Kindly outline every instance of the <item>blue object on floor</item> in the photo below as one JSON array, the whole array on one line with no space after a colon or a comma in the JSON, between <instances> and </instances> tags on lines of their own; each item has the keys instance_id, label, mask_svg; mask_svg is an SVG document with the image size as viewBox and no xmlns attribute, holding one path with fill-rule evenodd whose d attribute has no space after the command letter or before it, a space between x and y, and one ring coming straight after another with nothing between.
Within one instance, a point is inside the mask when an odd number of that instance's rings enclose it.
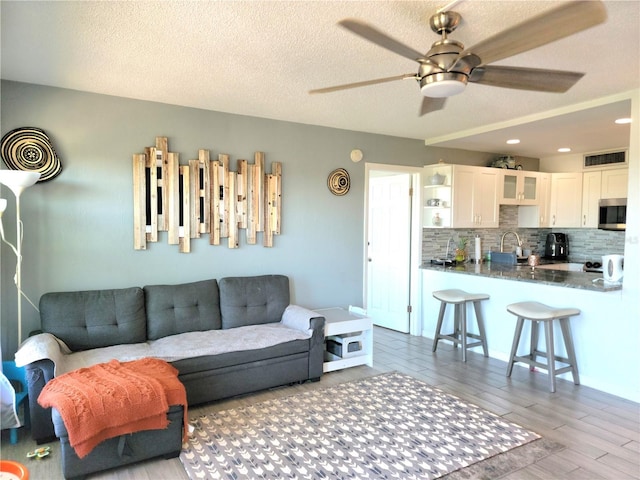
<instances>
[{"instance_id":1,"label":"blue object on floor","mask_svg":"<svg viewBox=\"0 0 640 480\"><path fill-rule=\"evenodd\" d=\"M17 367L14 361L2 361L2 372L11 383L15 390L15 405L16 411L19 411L21 404L24 410L24 419L23 424L27 427L29 427L30 421L27 385L26 376L26 370L22 367ZM10 428L10 444L16 444L18 439L18 427Z\"/></svg>"}]
</instances>

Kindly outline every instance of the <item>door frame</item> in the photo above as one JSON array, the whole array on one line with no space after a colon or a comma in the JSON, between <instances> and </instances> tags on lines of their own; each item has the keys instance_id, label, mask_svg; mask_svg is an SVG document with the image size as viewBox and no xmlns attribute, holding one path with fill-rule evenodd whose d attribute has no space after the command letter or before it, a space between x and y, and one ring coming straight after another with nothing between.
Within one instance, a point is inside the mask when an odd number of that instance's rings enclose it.
<instances>
[{"instance_id":1,"label":"door frame","mask_svg":"<svg viewBox=\"0 0 640 480\"><path fill-rule=\"evenodd\" d=\"M369 189L369 179L373 172L377 172L388 175L397 174L411 174L413 193L411 197L410 244L410 267L409 302L412 308L409 317L409 334L418 336L422 335L421 308L421 291L420 271L422 236L422 182L421 177L423 168L387 164L365 163L364 213L363 232L363 252L362 257L364 278L363 279L363 306L367 309L368 273L368 259Z\"/></svg>"}]
</instances>

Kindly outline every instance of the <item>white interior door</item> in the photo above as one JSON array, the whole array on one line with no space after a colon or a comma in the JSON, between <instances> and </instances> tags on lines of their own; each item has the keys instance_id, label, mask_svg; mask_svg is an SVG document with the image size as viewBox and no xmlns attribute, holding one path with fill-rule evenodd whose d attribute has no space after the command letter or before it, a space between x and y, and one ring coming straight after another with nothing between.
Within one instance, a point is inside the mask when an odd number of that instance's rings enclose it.
<instances>
[{"instance_id":1,"label":"white interior door","mask_svg":"<svg viewBox=\"0 0 640 480\"><path fill-rule=\"evenodd\" d=\"M371 176L369 180L368 201L367 295L366 310L375 325L407 333L410 329L410 315L408 308L410 304L411 260L411 200L410 191L412 179L411 174L394 174L385 176Z\"/></svg>"}]
</instances>

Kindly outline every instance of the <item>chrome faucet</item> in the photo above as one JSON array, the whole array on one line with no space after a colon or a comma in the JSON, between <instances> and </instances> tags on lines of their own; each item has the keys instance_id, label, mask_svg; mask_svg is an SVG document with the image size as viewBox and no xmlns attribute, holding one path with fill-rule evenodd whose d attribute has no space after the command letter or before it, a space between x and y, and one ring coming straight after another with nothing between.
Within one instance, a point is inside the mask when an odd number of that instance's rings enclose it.
<instances>
[{"instance_id":1,"label":"chrome faucet","mask_svg":"<svg viewBox=\"0 0 640 480\"><path fill-rule=\"evenodd\" d=\"M506 235L511 234L515 235L519 247L523 246L522 245L522 242L517 232L513 231L506 231L502 236L500 244L500 252L503 252L504 246L504 240Z\"/></svg>"}]
</instances>

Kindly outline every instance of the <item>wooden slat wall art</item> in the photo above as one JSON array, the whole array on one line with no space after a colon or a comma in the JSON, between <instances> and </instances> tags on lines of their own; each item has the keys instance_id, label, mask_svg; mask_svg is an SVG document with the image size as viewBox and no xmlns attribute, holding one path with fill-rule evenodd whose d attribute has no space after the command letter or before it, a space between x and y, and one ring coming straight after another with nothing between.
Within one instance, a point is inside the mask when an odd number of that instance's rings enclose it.
<instances>
[{"instance_id":1,"label":"wooden slat wall art","mask_svg":"<svg viewBox=\"0 0 640 480\"><path fill-rule=\"evenodd\" d=\"M227 180L228 189L225 194L229 202L225 202L225 206L229 204L227 213L228 245L229 248L239 248L238 239L238 229L237 212L235 199L236 193L236 179L237 175L236 172L228 171L227 174Z\"/></svg>"},{"instance_id":2,"label":"wooden slat wall art","mask_svg":"<svg viewBox=\"0 0 640 480\"><path fill-rule=\"evenodd\" d=\"M223 154L219 154L218 158L220 163L219 168L219 174L220 206L221 210L220 215L220 236L224 238L229 237L229 213L231 205L229 191L229 155Z\"/></svg>"},{"instance_id":3,"label":"wooden slat wall art","mask_svg":"<svg viewBox=\"0 0 640 480\"><path fill-rule=\"evenodd\" d=\"M133 154L133 193L134 241L134 249L138 250L142 250L146 249L146 193L147 185L145 179L146 159L146 155L142 154Z\"/></svg>"},{"instance_id":4,"label":"wooden slat wall art","mask_svg":"<svg viewBox=\"0 0 640 480\"><path fill-rule=\"evenodd\" d=\"M190 217L190 230L189 234L191 238L200 238L200 223L202 215L200 197L200 167L199 160L189 160L189 200L191 207L187 211L187 213Z\"/></svg>"},{"instance_id":5,"label":"wooden slat wall art","mask_svg":"<svg viewBox=\"0 0 640 480\"><path fill-rule=\"evenodd\" d=\"M210 199L211 204L210 225L210 245L220 245L220 223L221 199L220 180L219 178L220 174L219 161L212 161L210 168Z\"/></svg>"},{"instance_id":6,"label":"wooden slat wall art","mask_svg":"<svg viewBox=\"0 0 640 480\"><path fill-rule=\"evenodd\" d=\"M156 137L156 145L155 149L158 181L158 187L159 197L161 200L158 207L160 211L158 213L158 231L168 231L169 227L168 218L168 206L169 198L164 189L168 190L168 185L166 184L168 176L168 141L167 137Z\"/></svg>"},{"instance_id":7,"label":"wooden slat wall art","mask_svg":"<svg viewBox=\"0 0 640 480\"><path fill-rule=\"evenodd\" d=\"M191 195L190 190L190 166L179 166L179 196L178 201L179 205L178 224L179 251L182 253L190 253L191 223L192 216L190 206L193 202L190 202Z\"/></svg>"},{"instance_id":8,"label":"wooden slat wall art","mask_svg":"<svg viewBox=\"0 0 640 480\"><path fill-rule=\"evenodd\" d=\"M201 206L200 233L210 233L211 216L209 212L211 211L210 180L210 155L208 150L201 149L199 152L199 161L200 177L199 194Z\"/></svg>"},{"instance_id":9,"label":"wooden slat wall art","mask_svg":"<svg viewBox=\"0 0 640 480\"><path fill-rule=\"evenodd\" d=\"M168 197L168 243L177 245L179 242L179 228L180 198L179 191L180 187L179 168L179 153L168 152L168 168L167 175L165 182L166 193Z\"/></svg>"},{"instance_id":10,"label":"wooden slat wall art","mask_svg":"<svg viewBox=\"0 0 640 480\"><path fill-rule=\"evenodd\" d=\"M150 242L157 242L158 238L158 224L160 220L158 201L159 198L158 173L163 168L157 166L156 153L156 148L148 146L145 150L145 170L146 190L146 207L145 211L146 221L146 240Z\"/></svg>"},{"instance_id":11,"label":"wooden slat wall art","mask_svg":"<svg viewBox=\"0 0 640 480\"><path fill-rule=\"evenodd\" d=\"M257 212L256 203L257 201L255 180L256 170L256 166L250 163L247 167L247 217L246 240L248 244L255 244L257 236L257 226L258 222L256 219Z\"/></svg>"},{"instance_id":12,"label":"wooden slat wall art","mask_svg":"<svg viewBox=\"0 0 640 480\"><path fill-rule=\"evenodd\" d=\"M158 232L167 231L168 243L178 245L180 252L187 253L191 251L191 238L197 238L209 233L209 244L218 246L225 237L229 248L239 248L240 229L245 229L247 244L257 244L257 233L262 232L264 247L273 247L273 235L279 235L281 226L281 162L272 162L271 174L265 174L265 157L263 152L255 152L253 165L244 159L237 160L237 173L229 170L230 158L228 154L219 154L216 160L210 160L210 151L202 149L198 151L198 159L189 160L187 165L181 166L179 162L179 154L169 150L167 137L157 137L155 147L146 147L143 154L133 154L134 250L147 250L147 243L158 241Z\"/></svg>"}]
</instances>

